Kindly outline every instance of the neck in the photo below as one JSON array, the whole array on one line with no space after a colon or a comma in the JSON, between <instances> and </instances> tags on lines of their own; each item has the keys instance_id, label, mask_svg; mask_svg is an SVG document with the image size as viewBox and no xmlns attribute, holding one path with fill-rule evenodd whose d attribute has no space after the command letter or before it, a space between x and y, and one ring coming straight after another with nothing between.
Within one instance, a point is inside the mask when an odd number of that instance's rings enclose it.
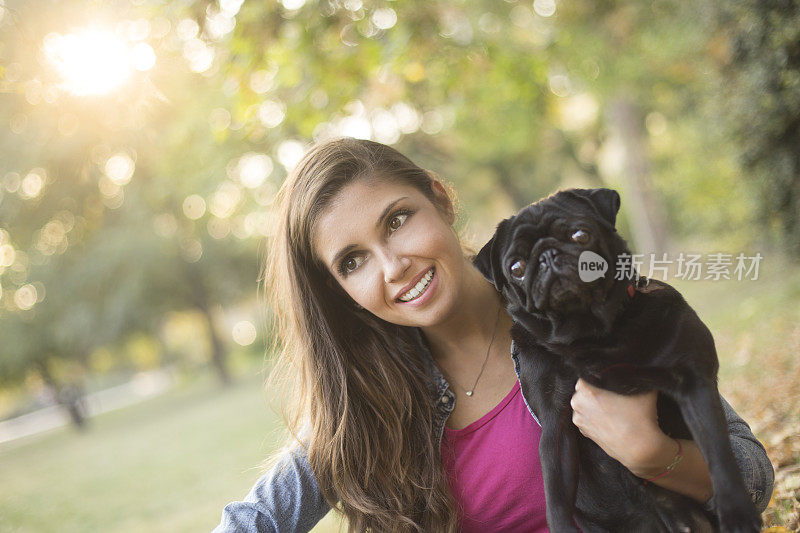
<instances>
[{"instance_id":1,"label":"neck","mask_svg":"<svg viewBox=\"0 0 800 533\"><path fill-rule=\"evenodd\" d=\"M466 259L464 284L459 292L459 299L452 313L443 322L422 329L431 352L436 361L460 360L466 363L475 362L479 364L485 359L486 349L496 328L498 336L504 330L509 331L513 319L505 311L501 296L490 282L486 281L478 271Z\"/></svg>"}]
</instances>

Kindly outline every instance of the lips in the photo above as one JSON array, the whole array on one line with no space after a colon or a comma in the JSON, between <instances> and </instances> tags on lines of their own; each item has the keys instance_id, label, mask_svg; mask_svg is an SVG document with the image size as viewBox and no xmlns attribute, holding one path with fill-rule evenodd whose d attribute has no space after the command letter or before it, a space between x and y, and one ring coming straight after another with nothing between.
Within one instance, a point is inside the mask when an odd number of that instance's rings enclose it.
<instances>
[{"instance_id":1,"label":"lips","mask_svg":"<svg viewBox=\"0 0 800 533\"><path fill-rule=\"evenodd\" d=\"M427 273L433 269L433 267L429 267L421 272L413 278L411 282L402 288L395 296L394 300L398 302L403 302L399 299L411 290L425 277Z\"/></svg>"}]
</instances>

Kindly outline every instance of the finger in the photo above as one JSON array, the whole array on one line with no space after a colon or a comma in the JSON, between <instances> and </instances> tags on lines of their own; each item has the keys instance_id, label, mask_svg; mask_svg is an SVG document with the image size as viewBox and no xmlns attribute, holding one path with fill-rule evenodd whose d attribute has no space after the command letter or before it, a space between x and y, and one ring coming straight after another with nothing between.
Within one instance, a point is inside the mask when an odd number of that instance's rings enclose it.
<instances>
[{"instance_id":1,"label":"finger","mask_svg":"<svg viewBox=\"0 0 800 533\"><path fill-rule=\"evenodd\" d=\"M606 392L606 390L596 386L586 381L579 377L578 383L580 384L580 389L586 394L595 394L603 392ZM576 390L578 390L578 385L576 382Z\"/></svg>"},{"instance_id":2,"label":"finger","mask_svg":"<svg viewBox=\"0 0 800 533\"><path fill-rule=\"evenodd\" d=\"M573 423L582 435L587 436L587 434L584 430L581 423L580 417L574 416L573 417Z\"/></svg>"}]
</instances>

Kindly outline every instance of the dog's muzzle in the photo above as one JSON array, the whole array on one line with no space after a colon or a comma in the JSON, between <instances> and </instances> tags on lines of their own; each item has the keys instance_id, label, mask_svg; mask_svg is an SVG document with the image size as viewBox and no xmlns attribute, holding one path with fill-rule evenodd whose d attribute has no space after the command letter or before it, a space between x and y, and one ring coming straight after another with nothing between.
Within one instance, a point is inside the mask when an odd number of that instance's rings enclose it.
<instances>
[{"instance_id":1,"label":"dog's muzzle","mask_svg":"<svg viewBox=\"0 0 800 533\"><path fill-rule=\"evenodd\" d=\"M548 309L564 311L570 310L580 310L588 306L591 300L590 287L579 279L577 268L577 258L572 254L550 247L540 253L538 258L530 258L537 262L537 268L526 290L528 294L528 308L532 305L540 311L544 311Z\"/></svg>"}]
</instances>

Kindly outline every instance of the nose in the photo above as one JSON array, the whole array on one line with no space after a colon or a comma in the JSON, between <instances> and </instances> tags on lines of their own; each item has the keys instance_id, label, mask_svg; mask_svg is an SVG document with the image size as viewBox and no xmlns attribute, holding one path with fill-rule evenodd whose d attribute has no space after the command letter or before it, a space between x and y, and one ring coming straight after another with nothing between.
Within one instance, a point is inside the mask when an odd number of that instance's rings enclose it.
<instances>
[{"instance_id":1,"label":"nose","mask_svg":"<svg viewBox=\"0 0 800 533\"><path fill-rule=\"evenodd\" d=\"M396 282L402 280L411 263L410 259L406 256L387 251L383 256L382 260L383 264L384 279L387 284Z\"/></svg>"},{"instance_id":2,"label":"nose","mask_svg":"<svg viewBox=\"0 0 800 533\"><path fill-rule=\"evenodd\" d=\"M560 265L558 249L550 248L541 253L539 257L539 262L541 267L553 269L555 271L561 271Z\"/></svg>"}]
</instances>

